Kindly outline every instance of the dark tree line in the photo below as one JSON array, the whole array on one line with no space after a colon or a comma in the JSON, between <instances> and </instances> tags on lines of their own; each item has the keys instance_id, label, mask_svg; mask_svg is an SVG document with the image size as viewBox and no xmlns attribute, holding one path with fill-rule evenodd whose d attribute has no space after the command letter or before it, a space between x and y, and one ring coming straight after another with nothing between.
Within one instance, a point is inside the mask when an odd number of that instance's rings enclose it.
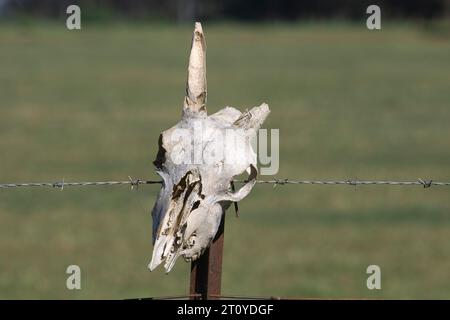
<instances>
[{"instance_id":1,"label":"dark tree line","mask_svg":"<svg viewBox=\"0 0 450 320\"><path fill-rule=\"evenodd\" d=\"M0 0L0 12L7 15L33 15L49 17L59 17L65 14L65 8L71 4L78 4L82 8L83 17L98 18L120 17L134 19L140 19L157 18L166 20L191 21L195 19L236 20L251 21L282 20L317 19L338 18L354 20L359 19L363 16L368 5L377 3L382 9L382 15L386 18L414 18L427 19L447 17L450 15L450 0L311 0L174 0L39 0Z\"/></svg>"}]
</instances>

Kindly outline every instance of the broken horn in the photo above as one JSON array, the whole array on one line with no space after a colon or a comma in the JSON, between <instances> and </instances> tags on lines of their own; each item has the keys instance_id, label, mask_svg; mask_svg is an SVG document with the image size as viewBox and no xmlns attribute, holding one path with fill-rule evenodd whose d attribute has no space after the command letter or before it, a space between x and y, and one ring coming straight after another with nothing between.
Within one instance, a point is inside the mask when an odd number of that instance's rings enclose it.
<instances>
[{"instance_id":1,"label":"broken horn","mask_svg":"<svg viewBox=\"0 0 450 320\"><path fill-rule=\"evenodd\" d=\"M189 61L186 88L186 94L183 111L189 115L197 113L206 113L207 88L206 71L206 45L205 38L201 24L202 23L196 22L194 31L193 33L191 49Z\"/></svg>"}]
</instances>

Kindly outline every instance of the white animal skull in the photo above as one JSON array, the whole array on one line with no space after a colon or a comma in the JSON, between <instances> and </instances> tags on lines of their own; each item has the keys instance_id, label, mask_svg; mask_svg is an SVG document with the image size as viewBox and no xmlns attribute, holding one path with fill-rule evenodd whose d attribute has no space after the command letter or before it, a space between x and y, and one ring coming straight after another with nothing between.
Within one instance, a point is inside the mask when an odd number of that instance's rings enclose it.
<instances>
[{"instance_id":1,"label":"white animal skull","mask_svg":"<svg viewBox=\"0 0 450 320\"><path fill-rule=\"evenodd\" d=\"M163 180L163 184L152 212L154 249L149 267L152 271L164 260L166 273L170 271L179 256L183 256L186 261L194 261L209 247L217 232L222 216L231 203L239 201L248 195L256 182L257 168L257 158L250 141L256 137L257 131L270 112L267 103L243 113L232 107L226 107L213 115L207 116L206 107L206 46L201 24L196 22L193 37L188 70L188 76L182 118L180 122L160 135L159 142L159 150L154 164ZM234 177L245 171L249 173L248 181L236 192L230 192L230 184Z\"/></svg>"}]
</instances>

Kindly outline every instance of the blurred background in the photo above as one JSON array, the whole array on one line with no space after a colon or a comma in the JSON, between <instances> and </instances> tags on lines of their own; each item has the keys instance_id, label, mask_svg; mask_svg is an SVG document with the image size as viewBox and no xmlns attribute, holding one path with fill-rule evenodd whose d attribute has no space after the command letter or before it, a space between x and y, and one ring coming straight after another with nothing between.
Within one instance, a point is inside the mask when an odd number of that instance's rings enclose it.
<instances>
[{"instance_id":1,"label":"blurred background","mask_svg":"<svg viewBox=\"0 0 450 320\"><path fill-rule=\"evenodd\" d=\"M208 45L208 110L211 114L228 104L242 110L267 101L272 111L264 127L280 129L280 170L277 177L295 179L343 179L450 180L450 0L418 1L273 1L194 1L112 1L0 0L0 182L124 180L131 178L157 179L152 163L156 155L158 134L180 120L193 22L202 21ZM227 214L222 290L224 295L237 295L332 298L450 298L450 189L412 187L282 186L258 185L240 205L240 218L236 219L231 209ZM150 212L160 186L148 185L131 192L127 186L54 189L0 189L0 299L116 299L187 294L190 265L180 260L170 274L146 269L152 253ZM66 268L73 263L82 269L82 289L70 291L66 289ZM366 267L373 264L382 267L382 289L370 291L366 286ZM381 6L382 30L366 29L366 8L370 3ZM82 30L68 31L66 26L68 4L80 5Z\"/></svg>"}]
</instances>

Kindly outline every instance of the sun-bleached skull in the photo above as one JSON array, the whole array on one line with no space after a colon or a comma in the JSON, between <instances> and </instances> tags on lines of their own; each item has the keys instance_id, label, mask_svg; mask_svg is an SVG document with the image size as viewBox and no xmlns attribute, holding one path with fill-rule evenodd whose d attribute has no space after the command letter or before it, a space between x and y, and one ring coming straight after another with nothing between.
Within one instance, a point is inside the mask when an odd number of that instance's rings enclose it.
<instances>
[{"instance_id":1,"label":"sun-bleached skull","mask_svg":"<svg viewBox=\"0 0 450 320\"><path fill-rule=\"evenodd\" d=\"M248 195L256 182L257 168L257 158L252 146L252 140L256 137L257 131L270 112L267 103L242 113L233 107L227 107L208 117L206 110L206 48L204 35L200 23L196 23L192 42L183 112L181 121L160 135L158 154L154 162L158 174L163 178L163 184L152 212L154 249L149 268L153 271L163 260L166 272L170 271L178 257L182 256L187 261L194 261L209 247L217 232L222 216L231 203L239 201ZM247 182L236 192L230 191L230 184L235 176L246 171L249 175Z\"/></svg>"}]
</instances>

